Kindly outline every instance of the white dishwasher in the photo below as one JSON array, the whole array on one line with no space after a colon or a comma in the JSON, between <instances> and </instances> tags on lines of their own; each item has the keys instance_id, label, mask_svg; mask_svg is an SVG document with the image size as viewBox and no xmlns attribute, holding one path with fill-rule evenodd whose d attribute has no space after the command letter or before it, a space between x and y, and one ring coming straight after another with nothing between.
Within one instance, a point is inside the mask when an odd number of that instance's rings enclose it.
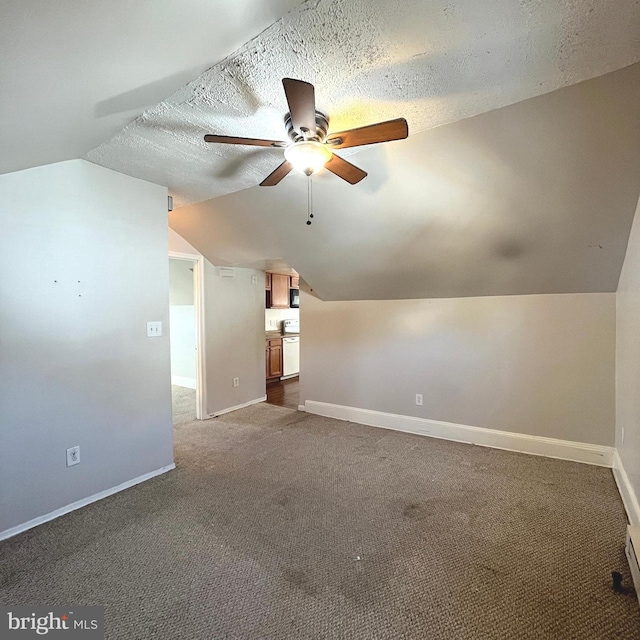
<instances>
[{"instance_id":1,"label":"white dishwasher","mask_svg":"<svg viewBox=\"0 0 640 640\"><path fill-rule=\"evenodd\" d=\"M283 378L300 374L299 373L299 336L294 337L283 337L282 341L283 345Z\"/></svg>"},{"instance_id":2,"label":"white dishwasher","mask_svg":"<svg viewBox=\"0 0 640 640\"><path fill-rule=\"evenodd\" d=\"M283 378L299 375L299 319L295 319L288 319L284 320L282 329L283 335L282 343L283 347Z\"/></svg>"}]
</instances>

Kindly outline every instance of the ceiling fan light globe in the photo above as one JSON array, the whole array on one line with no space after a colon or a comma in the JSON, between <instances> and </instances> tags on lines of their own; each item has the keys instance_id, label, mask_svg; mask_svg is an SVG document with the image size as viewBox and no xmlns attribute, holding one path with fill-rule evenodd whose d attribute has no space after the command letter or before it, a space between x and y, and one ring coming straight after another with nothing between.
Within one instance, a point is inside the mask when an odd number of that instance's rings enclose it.
<instances>
[{"instance_id":1,"label":"ceiling fan light globe","mask_svg":"<svg viewBox=\"0 0 640 640\"><path fill-rule=\"evenodd\" d=\"M287 161L299 172L309 176L320 171L331 158L333 154L327 146L317 141L299 141L286 148L284 154Z\"/></svg>"}]
</instances>

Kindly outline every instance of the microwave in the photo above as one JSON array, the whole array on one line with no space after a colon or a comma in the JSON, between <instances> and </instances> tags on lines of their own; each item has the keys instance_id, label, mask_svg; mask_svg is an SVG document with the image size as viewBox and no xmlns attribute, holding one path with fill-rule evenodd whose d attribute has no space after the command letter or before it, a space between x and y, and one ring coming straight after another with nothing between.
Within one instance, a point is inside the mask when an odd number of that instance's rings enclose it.
<instances>
[{"instance_id":1,"label":"microwave","mask_svg":"<svg viewBox=\"0 0 640 640\"><path fill-rule=\"evenodd\" d=\"M290 289L290 305L289 303L290 308L299 308L299 289Z\"/></svg>"}]
</instances>

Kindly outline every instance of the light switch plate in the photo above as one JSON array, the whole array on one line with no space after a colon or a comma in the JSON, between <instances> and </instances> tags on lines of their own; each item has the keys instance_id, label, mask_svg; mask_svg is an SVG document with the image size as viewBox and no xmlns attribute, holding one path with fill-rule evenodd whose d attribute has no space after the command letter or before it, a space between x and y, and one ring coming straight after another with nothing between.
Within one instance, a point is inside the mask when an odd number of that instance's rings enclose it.
<instances>
[{"instance_id":1,"label":"light switch plate","mask_svg":"<svg viewBox=\"0 0 640 640\"><path fill-rule=\"evenodd\" d=\"M153 322L147 322L147 337L162 337L162 321L155 321Z\"/></svg>"}]
</instances>

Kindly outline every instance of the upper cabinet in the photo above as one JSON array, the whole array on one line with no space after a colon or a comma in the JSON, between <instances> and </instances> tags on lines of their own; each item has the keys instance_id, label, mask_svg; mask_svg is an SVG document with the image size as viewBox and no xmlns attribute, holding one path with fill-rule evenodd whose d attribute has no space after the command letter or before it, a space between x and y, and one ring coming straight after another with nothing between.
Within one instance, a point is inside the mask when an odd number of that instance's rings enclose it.
<instances>
[{"instance_id":1,"label":"upper cabinet","mask_svg":"<svg viewBox=\"0 0 640 640\"><path fill-rule=\"evenodd\" d=\"M265 272L265 278L266 300L266 308L283 309L290 308L290 289L299 289L299 276L286 275L269 272Z\"/></svg>"},{"instance_id":2,"label":"upper cabinet","mask_svg":"<svg viewBox=\"0 0 640 640\"><path fill-rule=\"evenodd\" d=\"M267 282L266 280L267 289L266 304L267 308L284 309L289 308L289 304L290 298L289 294L290 284L290 276L272 273L267 275ZM270 290L269 287L269 279L270 281Z\"/></svg>"}]
</instances>

